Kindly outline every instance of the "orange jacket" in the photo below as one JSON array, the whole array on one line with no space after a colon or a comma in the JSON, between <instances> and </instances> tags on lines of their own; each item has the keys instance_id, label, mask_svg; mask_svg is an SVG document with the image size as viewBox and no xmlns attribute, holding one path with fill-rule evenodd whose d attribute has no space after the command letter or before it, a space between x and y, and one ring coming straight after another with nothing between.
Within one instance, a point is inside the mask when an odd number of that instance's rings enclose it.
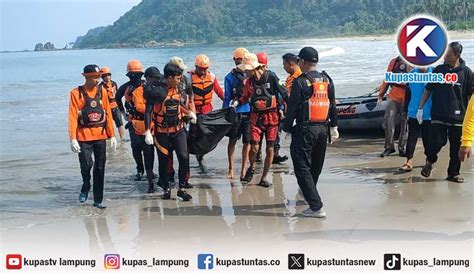
<instances>
[{"instance_id":1,"label":"orange jacket","mask_svg":"<svg viewBox=\"0 0 474 273\"><path fill-rule=\"evenodd\" d=\"M146 130L145 125L144 117L146 110L146 101L144 97L144 89L142 84L134 89L130 97L128 94L129 92L129 88L126 89L125 94L126 101L128 101L134 105L135 109L138 113L143 114L143 118L137 119L136 120L133 116L129 116L133 126L137 135L144 135ZM151 124L151 128L153 128L153 124Z\"/></svg>"},{"instance_id":2,"label":"orange jacket","mask_svg":"<svg viewBox=\"0 0 474 273\"><path fill-rule=\"evenodd\" d=\"M117 86L115 82L111 81L107 83L103 82L101 83L103 87L104 88L106 89L108 96L111 109L118 107L117 103L115 99L117 91Z\"/></svg>"},{"instance_id":3,"label":"orange jacket","mask_svg":"<svg viewBox=\"0 0 474 273\"><path fill-rule=\"evenodd\" d=\"M189 73L192 84L193 89L193 93L194 103L196 110L197 114L207 114L213 110L212 101L214 91L218 95L221 100L224 100L224 93L216 77L212 72L208 72L206 76L202 77L198 76L194 71L190 71Z\"/></svg>"},{"instance_id":4,"label":"orange jacket","mask_svg":"<svg viewBox=\"0 0 474 273\"><path fill-rule=\"evenodd\" d=\"M291 94L291 90L292 86L294 80L299 77L302 73L301 69L299 67L293 74L288 76L285 83L285 86L288 92L288 96L289 95Z\"/></svg>"},{"instance_id":5,"label":"orange jacket","mask_svg":"<svg viewBox=\"0 0 474 273\"><path fill-rule=\"evenodd\" d=\"M107 91L104 89L102 89L102 103L104 110L106 113L106 124L105 131L103 127L87 128L89 127L80 127L78 119L80 110L85 106L85 99L82 95L80 98L78 88L76 87L70 91L69 112L68 121L69 119L69 136L71 140L76 139L79 141L89 141L100 140L110 138L115 136L114 133L113 119L112 116L111 109L107 95ZM89 90L84 87L89 97L95 97L97 93L98 88L94 87L93 89Z\"/></svg>"},{"instance_id":6,"label":"orange jacket","mask_svg":"<svg viewBox=\"0 0 474 273\"><path fill-rule=\"evenodd\" d=\"M405 99L405 96L406 84L394 84L390 85L390 88L391 87L389 95L388 93L388 98L395 101L403 103ZM383 96L389 87L389 84L384 80L381 85L379 89L379 96ZM387 72L393 72L394 68L397 63L397 56L390 61L390 62L387 68Z\"/></svg>"}]
</instances>

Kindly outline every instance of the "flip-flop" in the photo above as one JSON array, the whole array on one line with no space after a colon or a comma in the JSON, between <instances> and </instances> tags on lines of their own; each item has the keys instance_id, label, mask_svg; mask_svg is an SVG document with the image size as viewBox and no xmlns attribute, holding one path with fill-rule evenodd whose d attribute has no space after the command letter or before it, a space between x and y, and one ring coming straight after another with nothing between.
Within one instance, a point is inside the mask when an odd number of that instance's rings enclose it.
<instances>
[{"instance_id":1,"label":"flip-flop","mask_svg":"<svg viewBox=\"0 0 474 273\"><path fill-rule=\"evenodd\" d=\"M462 176L458 175L454 176L450 176L445 179L452 182L460 183L464 183L464 178Z\"/></svg>"},{"instance_id":2,"label":"flip-flop","mask_svg":"<svg viewBox=\"0 0 474 273\"><path fill-rule=\"evenodd\" d=\"M402 165L403 166L398 169L401 171L408 172L412 171L413 167L410 163L406 163Z\"/></svg>"}]
</instances>

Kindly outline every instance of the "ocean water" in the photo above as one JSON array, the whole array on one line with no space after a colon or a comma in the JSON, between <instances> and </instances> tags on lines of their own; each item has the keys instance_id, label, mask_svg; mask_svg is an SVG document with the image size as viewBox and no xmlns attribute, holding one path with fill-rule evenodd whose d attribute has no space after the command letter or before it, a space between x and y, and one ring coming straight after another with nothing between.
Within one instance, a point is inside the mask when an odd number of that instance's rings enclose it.
<instances>
[{"instance_id":1,"label":"ocean water","mask_svg":"<svg viewBox=\"0 0 474 273\"><path fill-rule=\"evenodd\" d=\"M178 48L136 49L108 49L40 52L0 53L0 122L1 126L0 137L0 211L14 213L29 211L40 211L75 203L81 181L77 156L70 151L67 127L68 97L72 88L83 83L82 68L87 64L107 65L111 68L113 80L120 85L126 81L126 65L128 60L135 59L142 61L144 67L156 66L161 70L166 62L173 56L181 56L190 68L197 54L207 54L211 60L211 68L223 85L223 78L233 66L232 56L233 46L187 46ZM287 76L282 66L281 55L290 52L297 54L302 46L312 46L318 49L320 53L319 69L327 71L334 81L337 97L353 96L367 94L380 84L389 60L396 55L395 43L391 40L371 40L355 39L334 39L283 41L247 46L251 52L266 51L269 56L269 67L283 79ZM138 191L126 177L134 173L134 164L130 154L128 142L122 142L117 153L108 155L106 197L118 197ZM464 57L468 66L474 66L474 39L460 40L464 46ZM214 103L215 108L220 108L222 104L216 97ZM214 162L212 154L206 157L210 165ZM226 172L214 174L223 177ZM220 162L214 164L227 165Z\"/></svg>"}]
</instances>

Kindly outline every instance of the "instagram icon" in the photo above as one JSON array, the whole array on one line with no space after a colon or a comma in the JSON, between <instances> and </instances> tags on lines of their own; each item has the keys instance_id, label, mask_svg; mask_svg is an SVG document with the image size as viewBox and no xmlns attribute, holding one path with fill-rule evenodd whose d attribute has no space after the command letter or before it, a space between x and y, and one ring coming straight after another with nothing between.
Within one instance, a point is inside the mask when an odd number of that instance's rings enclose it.
<instances>
[{"instance_id":1,"label":"instagram icon","mask_svg":"<svg viewBox=\"0 0 474 273\"><path fill-rule=\"evenodd\" d=\"M104 268L107 269L119 269L120 267L120 255L116 254L108 254L104 255Z\"/></svg>"}]
</instances>

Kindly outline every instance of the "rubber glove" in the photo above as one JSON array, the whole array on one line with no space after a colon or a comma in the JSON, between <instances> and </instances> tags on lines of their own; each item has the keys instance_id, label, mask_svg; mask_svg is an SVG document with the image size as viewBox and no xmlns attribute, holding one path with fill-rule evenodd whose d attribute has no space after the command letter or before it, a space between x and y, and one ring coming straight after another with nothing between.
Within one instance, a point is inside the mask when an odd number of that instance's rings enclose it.
<instances>
[{"instance_id":1,"label":"rubber glove","mask_svg":"<svg viewBox=\"0 0 474 273\"><path fill-rule=\"evenodd\" d=\"M115 152L116 152L117 145L117 141L115 137L111 137L110 139L112 151Z\"/></svg>"},{"instance_id":2,"label":"rubber glove","mask_svg":"<svg viewBox=\"0 0 474 273\"><path fill-rule=\"evenodd\" d=\"M335 142L333 141L339 138L338 126L337 128L337 126L335 127L330 127L331 138L331 142Z\"/></svg>"},{"instance_id":3,"label":"rubber glove","mask_svg":"<svg viewBox=\"0 0 474 273\"><path fill-rule=\"evenodd\" d=\"M195 113L191 111L189 112L190 122L190 123L195 124L197 123L197 117Z\"/></svg>"},{"instance_id":4,"label":"rubber glove","mask_svg":"<svg viewBox=\"0 0 474 273\"><path fill-rule=\"evenodd\" d=\"M70 147L72 152L75 153L80 153L81 151L80 145L79 144L77 140L76 139L72 139L70 142Z\"/></svg>"},{"instance_id":5,"label":"rubber glove","mask_svg":"<svg viewBox=\"0 0 474 273\"><path fill-rule=\"evenodd\" d=\"M130 121L129 120L128 115L124 112L122 112L123 117L126 122Z\"/></svg>"},{"instance_id":6,"label":"rubber glove","mask_svg":"<svg viewBox=\"0 0 474 273\"><path fill-rule=\"evenodd\" d=\"M383 97L378 97L377 100L377 106L381 106L383 101Z\"/></svg>"},{"instance_id":7,"label":"rubber glove","mask_svg":"<svg viewBox=\"0 0 474 273\"><path fill-rule=\"evenodd\" d=\"M145 135L145 143L149 145L153 145L154 139L153 141L153 137L150 131L151 130L146 130Z\"/></svg>"},{"instance_id":8,"label":"rubber glove","mask_svg":"<svg viewBox=\"0 0 474 273\"><path fill-rule=\"evenodd\" d=\"M416 116L416 118L419 124L421 125L423 122L423 109L418 109Z\"/></svg>"},{"instance_id":9,"label":"rubber glove","mask_svg":"<svg viewBox=\"0 0 474 273\"><path fill-rule=\"evenodd\" d=\"M235 108L239 105L239 101L237 100L231 100L229 104L230 107L234 107Z\"/></svg>"}]
</instances>

